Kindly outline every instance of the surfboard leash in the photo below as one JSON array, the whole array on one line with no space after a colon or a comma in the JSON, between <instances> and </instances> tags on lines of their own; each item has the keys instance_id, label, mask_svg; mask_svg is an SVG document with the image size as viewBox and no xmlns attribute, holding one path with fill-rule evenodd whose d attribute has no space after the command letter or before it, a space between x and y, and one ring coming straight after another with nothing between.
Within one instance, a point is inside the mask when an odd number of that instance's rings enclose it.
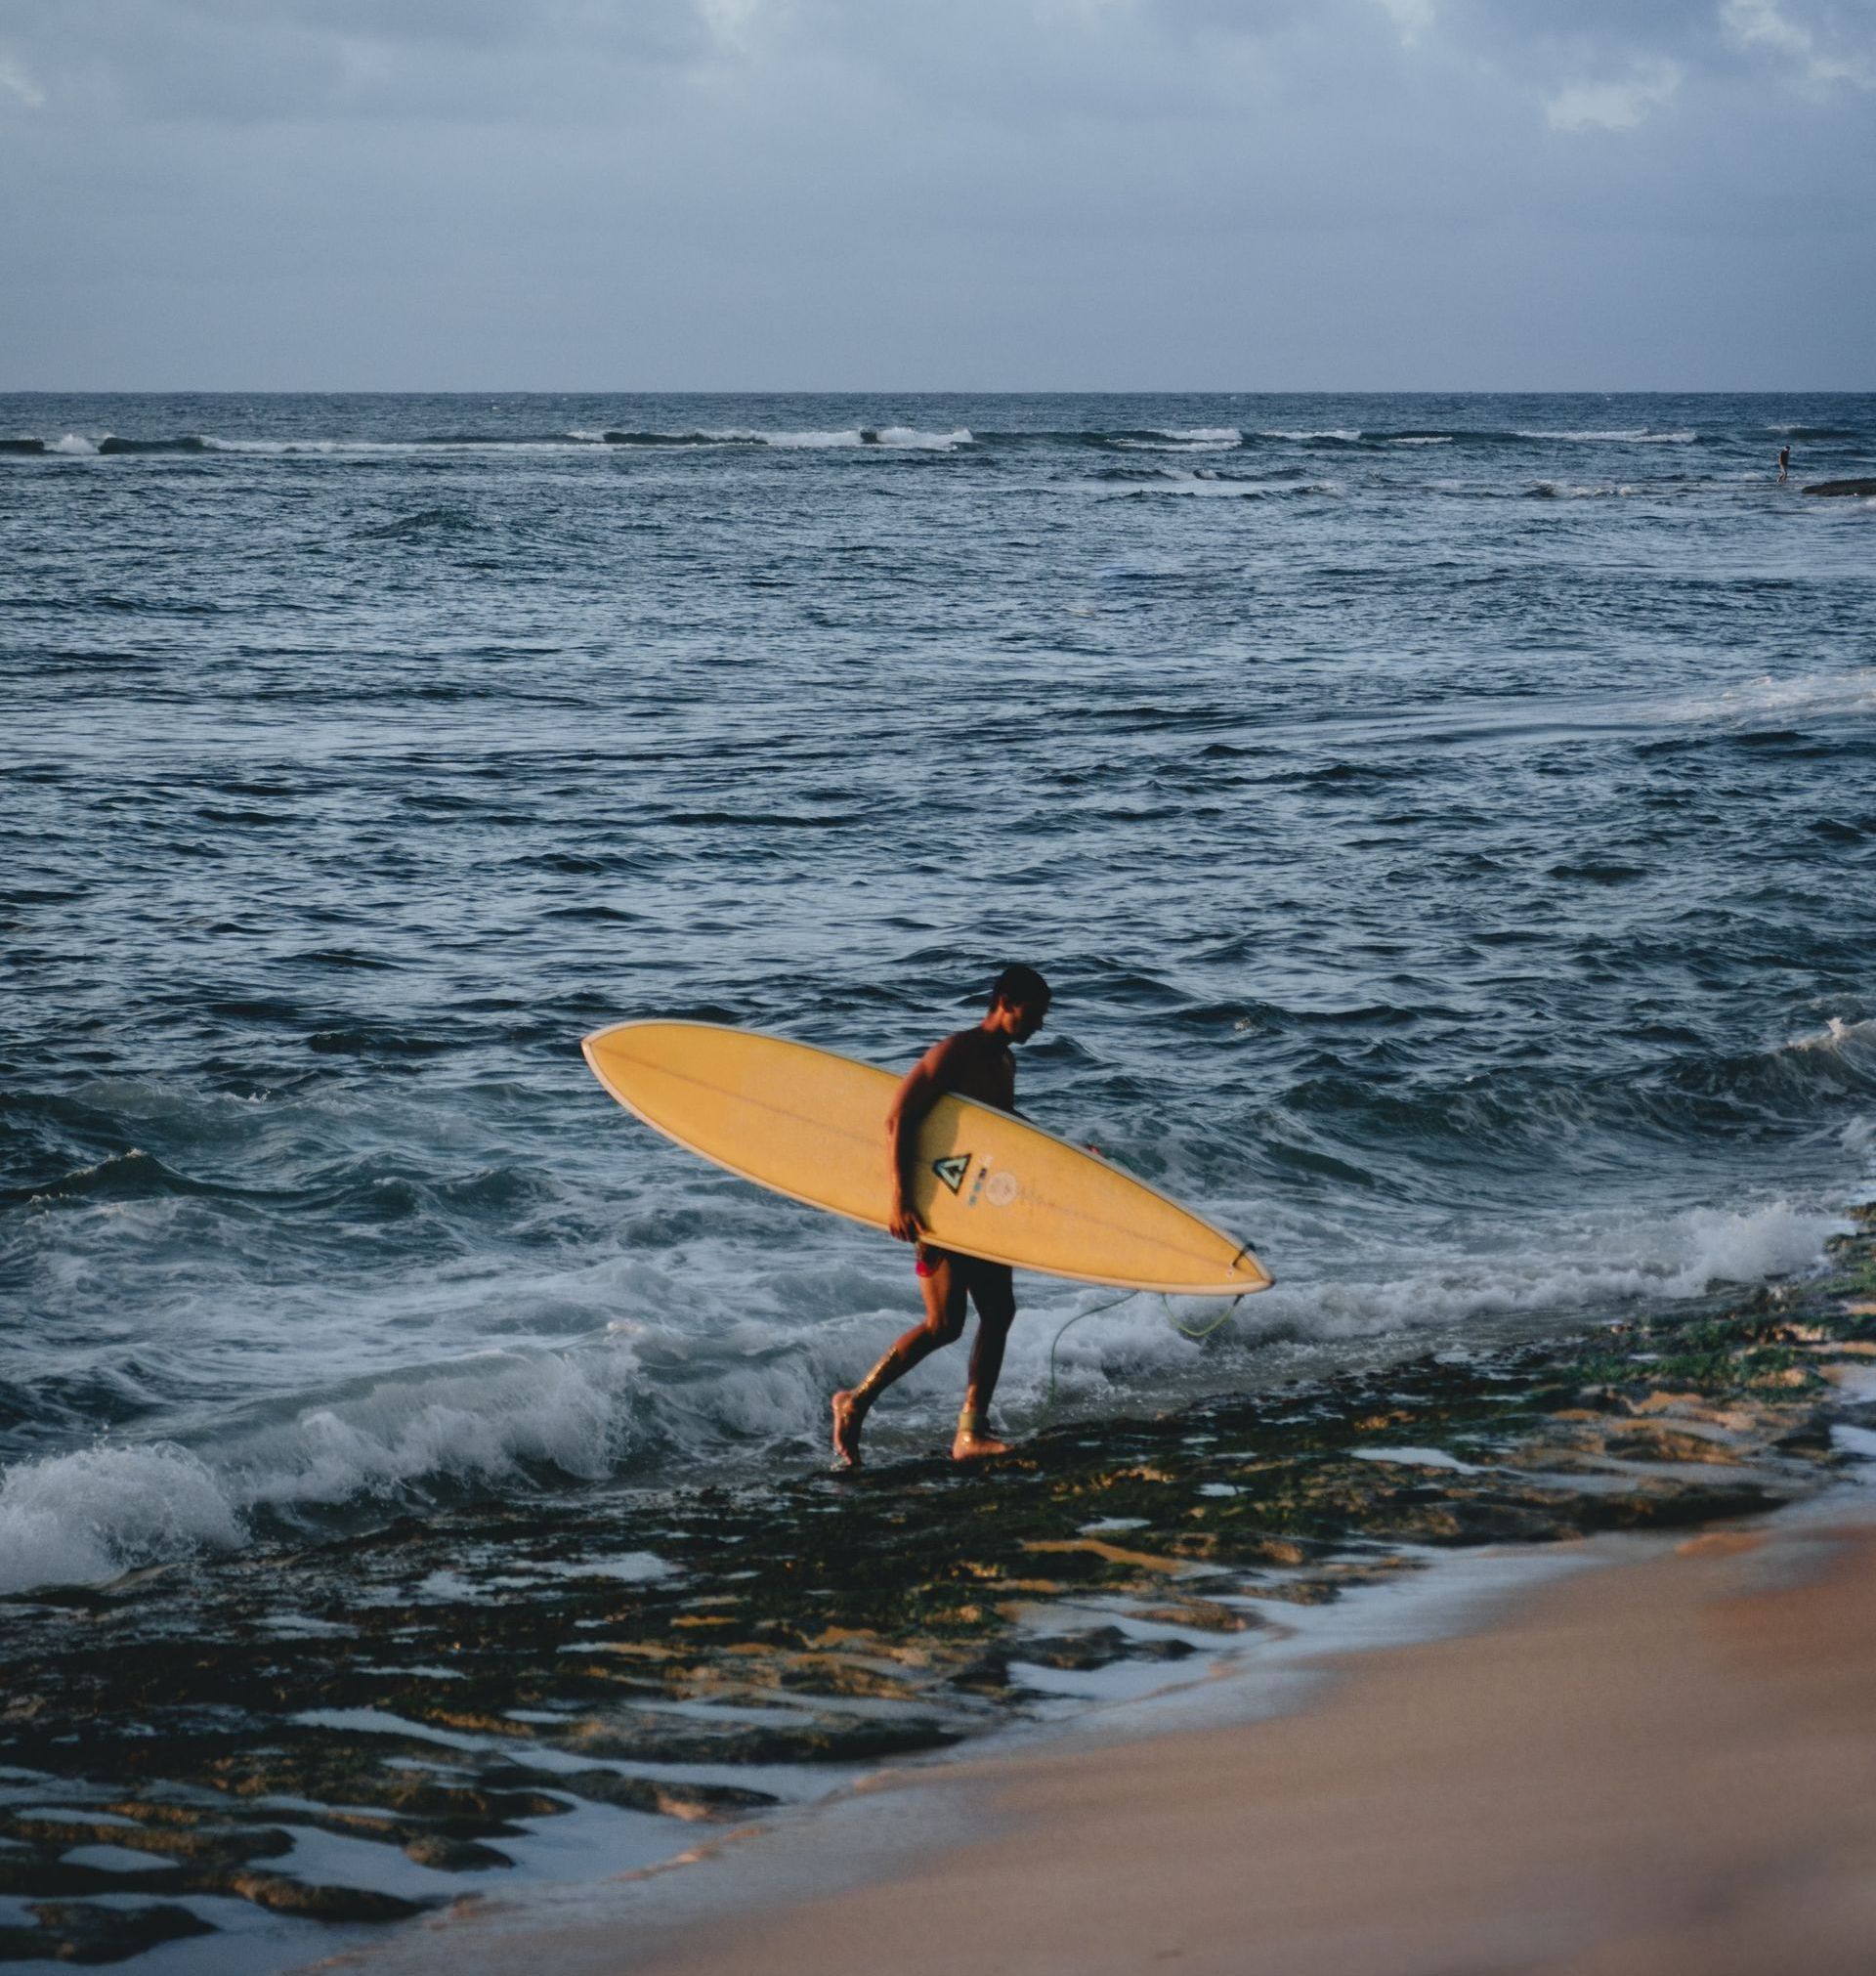
<instances>
[{"instance_id":1,"label":"surfboard leash","mask_svg":"<svg viewBox=\"0 0 1876 1976\"><path fill-rule=\"evenodd\" d=\"M1208 1338L1219 1329L1232 1316L1248 1292L1242 1293L1228 1300L1223 1310L1208 1323L1196 1328L1189 1327L1178 1318L1166 1292L1160 1294L1170 1325L1182 1336L1195 1342Z\"/></svg>"},{"instance_id":2,"label":"surfboard leash","mask_svg":"<svg viewBox=\"0 0 1876 1976\"><path fill-rule=\"evenodd\" d=\"M1061 1341L1067 1330L1085 1319L1114 1310L1144 1292L1128 1292L1116 1298L1074 1314L1059 1327L1051 1343L1048 1364L1048 1384L1042 1412L1029 1432L1039 1434L1045 1430L1053 1416L1057 1387L1057 1354ZM1159 1295L1169 1322L1179 1335L1195 1343L1215 1335L1235 1312L1248 1291L1230 1299L1221 1311L1208 1322L1196 1328L1187 1326L1177 1317L1167 1294L1163 1292Z\"/></svg>"}]
</instances>

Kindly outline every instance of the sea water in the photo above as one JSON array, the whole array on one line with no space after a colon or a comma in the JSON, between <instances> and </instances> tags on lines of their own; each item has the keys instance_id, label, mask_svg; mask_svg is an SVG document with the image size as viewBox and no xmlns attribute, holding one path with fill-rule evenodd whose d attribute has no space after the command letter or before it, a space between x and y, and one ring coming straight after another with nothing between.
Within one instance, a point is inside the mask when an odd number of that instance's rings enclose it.
<instances>
[{"instance_id":1,"label":"sea water","mask_svg":"<svg viewBox=\"0 0 1876 1976\"><path fill-rule=\"evenodd\" d=\"M1876 502L1805 496L1800 482L1876 474L1876 397L0 397L0 1588L108 1577L130 1567L487 1492L562 1505L597 1484L793 1470L822 1458L830 1389L860 1374L918 1308L905 1250L710 1170L625 1116L586 1072L577 1038L611 1020L675 1014L765 1028L898 1068L976 1013L1000 965L1039 965L1057 990L1049 1025L1021 1054L1021 1105L1255 1240L1279 1282L1197 1344L1157 1304L1029 1278L999 1404L1006 1428L1036 1417L1061 1321L1106 1304L1060 1341L1058 1406L1099 1416L1380 1356L1566 1329L1809 1267L1876 1164ZM932 1358L874 1416L881 1453L942 1445L963 1374L955 1352Z\"/></svg>"}]
</instances>

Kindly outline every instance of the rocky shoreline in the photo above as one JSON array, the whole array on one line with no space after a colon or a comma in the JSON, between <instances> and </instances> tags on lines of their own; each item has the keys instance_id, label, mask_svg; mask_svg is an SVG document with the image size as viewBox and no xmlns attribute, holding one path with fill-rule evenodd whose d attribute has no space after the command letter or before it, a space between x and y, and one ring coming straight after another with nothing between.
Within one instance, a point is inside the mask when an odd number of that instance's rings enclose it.
<instances>
[{"instance_id":1,"label":"rocky shoreline","mask_svg":"<svg viewBox=\"0 0 1876 1976\"><path fill-rule=\"evenodd\" d=\"M455 1508L320 1542L262 1542L239 1554L0 1601L9 1680L0 1709L0 1957L111 1961L209 1929L230 1899L303 1922L386 1923L497 1885L526 1836L584 1809L628 1815L647 1858L680 1852L683 1821L746 1822L825 1775L952 1743L1042 1706L1045 1673L1189 1660L1241 1644L1265 1601L1321 1604L1454 1546L1552 1542L1601 1529L1685 1526L1766 1511L1824 1487L1846 1461L1836 1430L1876 1421L1876 1210L1862 1210L1820 1277L1761 1290L1702 1316L1600 1326L1572 1338L1475 1355L1445 1354L1114 1424L1066 1423L976 1473L935 1462L664 1492L618 1489ZM396 1872L321 1872L320 1840L362 1841Z\"/></svg>"}]
</instances>

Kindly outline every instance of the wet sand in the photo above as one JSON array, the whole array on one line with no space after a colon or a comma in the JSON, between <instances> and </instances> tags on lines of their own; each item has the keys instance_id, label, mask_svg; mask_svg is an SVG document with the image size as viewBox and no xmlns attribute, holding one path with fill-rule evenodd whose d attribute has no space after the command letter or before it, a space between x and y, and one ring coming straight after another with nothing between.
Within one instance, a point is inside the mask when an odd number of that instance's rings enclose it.
<instances>
[{"instance_id":1,"label":"wet sand","mask_svg":"<svg viewBox=\"0 0 1876 1976\"><path fill-rule=\"evenodd\" d=\"M1552 1583L1481 1632L1346 1658L1310 1706L1277 1719L998 1757L901 1776L783 1843L796 1860L767 1908L676 1924L660 1900L576 1916L467 1914L410 1933L378 1966L633 1971L636 1976L824 1976L828 1970L1133 1976L1157 1968L1267 1976L1832 1976L1876 1966L1876 1507L1833 1509L1645 1546L1599 1546L1621 1561ZM855 1820L934 1835L866 1884L799 1899L802 1871L849 1879ZM666 1879L761 1878L765 1836Z\"/></svg>"}]
</instances>

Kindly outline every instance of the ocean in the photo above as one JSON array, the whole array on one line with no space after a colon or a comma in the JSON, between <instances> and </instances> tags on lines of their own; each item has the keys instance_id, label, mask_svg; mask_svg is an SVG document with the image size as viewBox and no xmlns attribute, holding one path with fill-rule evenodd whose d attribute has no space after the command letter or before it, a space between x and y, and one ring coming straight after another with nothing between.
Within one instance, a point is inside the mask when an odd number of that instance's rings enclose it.
<instances>
[{"instance_id":1,"label":"ocean","mask_svg":"<svg viewBox=\"0 0 1876 1976\"><path fill-rule=\"evenodd\" d=\"M711 1170L626 1117L583 1066L579 1036L631 1016L693 1016L775 1031L897 1068L976 1014L996 969L1020 959L1049 976L1055 1010L1019 1061L1022 1106L1253 1239L1278 1283L1195 1343L1159 1303L1025 1278L997 1422L1140 1420L1185 1403L1700 1310L1734 1289L1811 1271L1876 1172L1876 501L1806 496L1801 483L1876 473L1876 396L0 396L0 1592L102 1585L149 1567L209 1573L466 1510L549 1546L605 1502L810 1475L825 1462L829 1392L860 1375L918 1309L907 1251ZM885 1473L946 1444L964 1374L960 1351L936 1354L874 1412L868 1448Z\"/></svg>"},{"instance_id":2,"label":"ocean","mask_svg":"<svg viewBox=\"0 0 1876 1976\"><path fill-rule=\"evenodd\" d=\"M1062 1340L1060 1404L1096 1416L1429 1341L1556 1325L1805 1267L1871 1171L1876 1120L1876 508L1802 496L1797 482L1871 471L1876 398L0 398L5 1002L0 1031L0 1587L102 1577L269 1528L470 1490L571 1492L593 1481L818 1460L830 1389L862 1372L917 1307L905 1252L707 1169L619 1113L581 1064L579 1035L627 1016L686 1014L769 1029L898 1067L974 1013L1004 960L1045 968L1057 1012L1022 1058L1023 1104L1255 1239L1280 1281L1200 1348L1140 1298ZM1000 1408L1012 1431L1039 1406L1054 1328L1095 1295L1029 1281ZM937 1356L874 1416L880 1450L935 1445L962 1381L957 1353Z\"/></svg>"}]
</instances>

